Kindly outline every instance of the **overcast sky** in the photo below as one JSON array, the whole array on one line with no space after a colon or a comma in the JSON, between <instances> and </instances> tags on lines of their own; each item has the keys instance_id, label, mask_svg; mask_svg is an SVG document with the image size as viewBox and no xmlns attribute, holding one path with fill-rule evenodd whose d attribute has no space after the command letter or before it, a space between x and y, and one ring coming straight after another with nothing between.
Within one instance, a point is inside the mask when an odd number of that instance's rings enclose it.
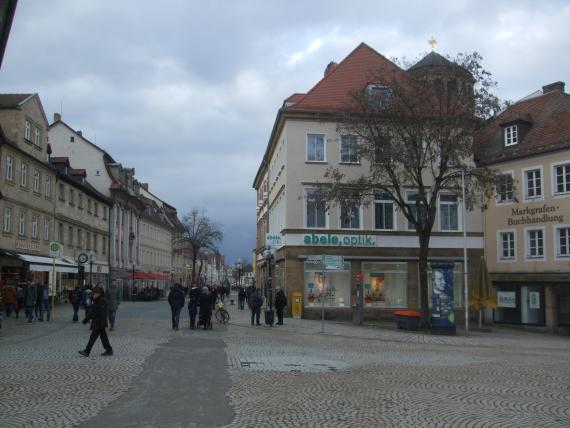
<instances>
[{"instance_id":1,"label":"overcast sky","mask_svg":"<svg viewBox=\"0 0 570 428\"><path fill-rule=\"evenodd\" d=\"M63 104L63 120L109 152L119 163L134 168L140 182L150 182L150 191L177 208L180 216L195 207L206 209L209 216L221 225L225 235L221 250L230 263L238 257L249 257L255 245L255 216L256 196L251 186L266 146L277 110L291 93L308 91L322 76L325 66L332 60L339 62L362 41L388 57L416 58L430 49L426 40L433 34L439 42L435 50L443 55L478 51L499 84L497 94L503 99L516 100L558 79L570 83L570 1L371 1L165 0L19 0L0 76L1 92L38 92L50 123Z\"/></svg>"}]
</instances>

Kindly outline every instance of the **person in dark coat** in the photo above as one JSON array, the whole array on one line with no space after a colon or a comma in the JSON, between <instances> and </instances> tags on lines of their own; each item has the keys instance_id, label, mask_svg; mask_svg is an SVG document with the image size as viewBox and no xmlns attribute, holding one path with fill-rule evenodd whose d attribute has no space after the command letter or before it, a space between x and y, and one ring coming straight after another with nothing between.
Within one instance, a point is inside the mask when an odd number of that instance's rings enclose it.
<instances>
[{"instance_id":1,"label":"person in dark coat","mask_svg":"<svg viewBox=\"0 0 570 428\"><path fill-rule=\"evenodd\" d=\"M211 322L212 310L212 299L210 291L207 287L203 287L200 298L200 302L199 304L200 310L199 315L200 325L207 325Z\"/></svg>"},{"instance_id":2,"label":"person in dark coat","mask_svg":"<svg viewBox=\"0 0 570 428\"><path fill-rule=\"evenodd\" d=\"M283 310L284 308L287 304L287 299L283 291L279 286L275 289L277 290L275 298L275 306L277 314L278 320L277 325L283 325Z\"/></svg>"},{"instance_id":3,"label":"person in dark coat","mask_svg":"<svg viewBox=\"0 0 570 428\"><path fill-rule=\"evenodd\" d=\"M91 293L94 304L92 309L89 313L89 318L91 321L91 335L88 344L84 350L79 351L79 354L85 357L88 357L94 344L99 336L105 351L100 355L105 356L113 356L113 351L106 332L106 327L108 326L107 317L107 304L104 295L103 287L95 287ZM82 322L87 324L87 319Z\"/></svg>"},{"instance_id":4,"label":"person in dark coat","mask_svg":"<svg viewBox=\"0 0 570 428\"><path fill-rule=\"evenodd\" d=\"M244 310L245 303L246 297L245 289L242 287L240 287L238 291L238 309L240 310Z\"/></svg>"},{"instance_id":5,"label":"person in dark coat","mask_svg":"<svg viewBox=\"0 0 570 428\"><path fill-rule=\"evenodd\" d=\"M79 286L76 286L75 289L71 290L69 294L69 300L72 306L74 314L73 315L73 321L74 323L78 322L78 312L80 307L80 303L81 291Z\"/></svg>"},{"instance_id":6,"label":"person in dark coat","mask_svg":"<svg viewBox=\"0 0 570 428\"><path fill-rule=\"evenodd\" d=\"M16 318L19 318L19 313L21 309L25 307L25 289L22 283L17 286L16 291L17 304L15 310L16 314Z\"/></svg>"},{"instance_id":7,"label":"person in dark coat","mask_svg":"<svg viewBox=\"0 0 570 428\"><path fill-rule=\"evenodd\" d=\"M37 289L35 284L31 283L25 284L24 299L25 313L28 320L28 324L32 322L34 315L34 308L37 301Z\"/></svg>"},{"instance_id":8,"label":"person in dark coat","mask_svg":"<svg viewBox=\"0 0 570 428\"><path fill-rule=\"evenodd\" d=\"M183 308L185 301L184 291L179 283L176 283L171 290L168 297L168 301L170 305L172 314L172 330L179 330L179 322L181 310Z\"/></svg>"},{"instance_id":9,"label":"person in dark coat","mask_svg":"<svg viewBox=\"0 0 570 428\"><path fill-rule=\"evenodd\" d=\"M254 318L256 318L256 322L259 327L260 325L260 316L261 308L263 301L261 294L253 285L252 290L249 297L248 303L251 310L251 325L254 326Z\"/></svg>"},{"instance_id":10,"label":"person in dark coat","mask_svg":"<svg viewBox=\"0 0 570 428\"><path fill-rule=\"evenodd\" d=\"M198 306L200 305L201 290L197 283L193 283L188 293L189 295L189 299L188 308L190 320L190 329L195 329L196 325L196 318L198 310Z\"/></svg>"},{"instance_id":11,"label":"person in dark coat","mask_svg":"<svg viewBox=\"0 0 570 428\"><path fill-rule=\"evenodd\" d=\"M119 306L121 302L121 291L117 284L117 280L113 279L108 289L107 296L107 300L108 318L110 325L110 331L114 330L117 311Z\"/></svg>"}]
</instances>

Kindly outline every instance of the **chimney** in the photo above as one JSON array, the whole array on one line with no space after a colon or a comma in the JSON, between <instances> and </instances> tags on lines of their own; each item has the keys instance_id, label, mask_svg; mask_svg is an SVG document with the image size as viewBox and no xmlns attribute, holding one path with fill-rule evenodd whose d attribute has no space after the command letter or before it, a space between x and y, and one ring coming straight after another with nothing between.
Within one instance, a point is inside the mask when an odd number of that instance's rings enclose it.
<instances>
[{"instance_id":1,"label":"chimney","mask_svg":"<svg viewBox=\"0 0 570 428\"><path fill-rule=\"evenodd\" d=\"M77 130L76 133L80 136L82 136L82 131L81 130Z\"/></svg>"},{"instance_id":2,"label":"chimney","mask_svg":"<svg viewBox=\"0 0 570 428\"><path fill-rule=\"evenodd\" d=\"M546 85L542 87L543 93L544 94L550 93L551 92L555 92L564 93L565 85L565 83L561 81L559 81Z\"/></svg>"},{"instance_id":3,"label":"chimney","mask_svg":"<svg viewBox=\"0 0 570 428\"><path fill-rule=\"evenodd\" d=\"M61 119L61 114L57 113L54 113L54 122L59 122Z\"/></svg>"},{"instance_id":4,"label":"chimney","mask_svg":"<svg viewBox=\"0 0 570 428\"><path fill-rule=\"evenodd\" d=\"M331 61L327 66L325 69L324 74L324 76L326 76L339 64L335 63L337 62Z\"/></svg>"}]
</instances>

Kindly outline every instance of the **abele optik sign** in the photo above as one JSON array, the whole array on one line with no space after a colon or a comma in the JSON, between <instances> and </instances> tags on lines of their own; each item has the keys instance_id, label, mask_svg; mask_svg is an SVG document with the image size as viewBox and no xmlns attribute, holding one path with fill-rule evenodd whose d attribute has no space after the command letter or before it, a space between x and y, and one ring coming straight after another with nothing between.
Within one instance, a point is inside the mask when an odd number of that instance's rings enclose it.
<instances>
[{"instance_id":1,"label":"abele optik sign","mask_svg":"<svg viewBox=\"0 0 570 428\"><path fill-rule=\"evenodd\" d=\"M325 234L308 234L303 237L303 245L324 246L354 246L367 247L376 246L376 236L370 235L347 235Z\"/></svg>"}]
</instances>

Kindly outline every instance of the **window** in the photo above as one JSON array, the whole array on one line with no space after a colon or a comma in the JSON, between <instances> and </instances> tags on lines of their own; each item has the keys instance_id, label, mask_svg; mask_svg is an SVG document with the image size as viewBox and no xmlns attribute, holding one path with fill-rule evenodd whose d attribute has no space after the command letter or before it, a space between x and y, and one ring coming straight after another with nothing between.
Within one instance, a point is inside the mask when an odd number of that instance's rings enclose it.
<instances>
[{"instance_id":1,"label":"window","mask_svg":"<svg viewBox=\"0 0 570 428\"><path fill-rule=\"evenodd\" d=\"M570 192L570 162L569 164L559 165L555 166L554 168L555 190L555 194L561 194Z\"/></svg>"},{"instance_id":2,"label":"window","mask_svg":"<svg viewBox=\"0 0 570 428\"><path fill-rule=\"evenodd\" d=\"M40 147L40 136L41 136L39 128L36 127L35 130L34 144L39 147Z\"/></svg>"},{"instance_id":3,"label":"window","mask_svg":"<svg viewBox=\"0 0 570 428\"><path fill-rule=\"evenodd\" d=\"M93 209L94 211L94 216L98 217L98 203L94 201Z\"/></svg>"},{"instance_id":4,"label":"window","mask_svg":"<svg viewBox=\"0 0 570 428\"><path fill-rule=\"evenodd\" d=\"M4 208L3 231L11 234L12 230L12 210L9 206Z\"/></svg>"},{"instance_id":5,"label":"window","mask_svg":"<svg viewBox=\"0 0 570 428\"><path fill-rule=\"evenodd\" d=\"M518 130L516 125L511 126L507 127L504 130L504 136L505 146L509 146L516 145L518 142Z\"/></svg>"},{"instance_id":6,"label":"window","mask_svg":"<svg viewBox=\"0 0 570 428\"><path fill-rule=\"evenodd\" d=\"M499 246L500 244L499 253L499 259L504 260L515 260L515 231L506 231L504 232L499 232Z\"/></svg>"},{"instance_id":7,"label":"window","mask_svg":"<svg viewBox=\"0 0 570 428\"><path fill-rule=\"evenodd\" d=\"M91 235L88 231L86 234L86 249L89 250L91 249Z\"/></svg>"},{"instance_id":8,"label":"window","mask_svg":"<svg viewBox=\"0 0 570 428\"><path fill-rule=\"evenodd\" d=\"M22 162L21 165L21 186L26 187L27 187L27 180L28 170L28 166L27 164Z\"/></svg>"},{"instance_id":9,"label":"window","mask_svg":"<svg viewBox=\"0 0 570 428\"><path fill-rule=\"evenodd\" d=\"M497 194L497 203L505 203L514 201L513 182L513 178L511 174L507 173L508 174L503 174L498 177L498 181L496 190Z\"/></svg>"},{"instance_id":10,"label":"window","mask_svg":"<svg viewBox=\"0 0 570 428\"><path fill-rule=\"evenodd\" d=\"M325 160L325 136L321 134L309 134L307 138L307 161L324 162Z\"/></svg>"},{"instance_id":11,"label":"window","mask_svg":"<svg viewBox=\"0 0 570 428\"><path fill-rule=\"evenodd\" d=\"M555 228L556 250L557 257L570 257L570 226L561 227Z\"/></svg>"},{"instance_id":12,"label":"window","mask_svg":"<svg viewBox=\"0 0 570 428\"><path fill-rule=\"evenodd\" d=\"M534 229L532 230L527 230L527 258L544 258L544 233L543 229Z\"/></svg>"},{"instance_id":13,"label":"window","mask_svg":"<svg viewBox=\"0 0 570 428\"><path fill-rule=\"evenodd\" d=\"M440 209L439 213L440 221L440 231L455 231L459 230L458 213L458 204L456 195L448 194L440 194L439 197Z\"/></svg>"},{"instance_id":14,"label":"window","mask_svg":"<svg viewBox=\"0 0 570 428\"><path fill-rule=\"evenodd\" d=\"M107 214L108 216L107 207L105 206L103 206L103 219L106 220L107 220Z\"/></svg>"},{"instance_id":15,"label":"window","mask_svg":"<svg viewBox=\"0 0 570 428\"><path fill-rule=\"evenodd\" d=\"M318 199L318 190L314 189L306 189L306 228L326 228L326 212L325 201Z\"/></svg>"},{"instance_id":16,"label":"window","mask_svg":"<svg viewBox=\"0 0 570 428\"><path fill-rule=\"evenodd\" d=\"M348 205L341 203L340 208L340 227L344 229L360 229L360 203L358 206L354 206L355 202L348 197L347 196Z\"/></svg>"},{"instance_id":17,"label":"window","mask_svg":"<svg viewBox=\"0 0 570 428\"><path fill-rule=\"evenodd\" d=\"M25 235L26 216L26 213L24 212L20 212L19 225L19 229L18 233L22 236Z\"/></svg>"},{"instance_id":18,"label":"window","mask_svg":"<svg viewBox=\"0 0 570 428\"><path fill-rule=\"evenodd\" d=\"M73 247L73 229L70 225L68 228L68 243L69 247Z\"/></svg>"},{"instance_id":19,"label":"window","mask_svg":"<svg viewBox=\"0 0 570 428\"><path fill-rule=\"evenodd\" d=\"M323 277L323 270L324 266L322 264L306 263L304 265L305 291L305 305L309 307L315 306L319 307L322 305L328 307L351 307L351 284L350 263L345 263L343 270L328 271Z\"/></svg>"},{"instance_id":20,"label":"window","mask_svg":"<svg viewBox=\"0 0 570 428\"><path fill-rule=\"evenodd\" d=\"M415 204L419 197L418 191L407 191L406 194L407 203L414 219L418 222L425 221L425 208L421 202L421 200L419 205L420 207L420 215L418 215L418 206ZM408 230L415 230L415 224L408 220L407 225Z\"/></svg>"},{"instance_id":21,"label":"window","mask_svg":"<svg viewBox=\"0 0 570 428\"><path fill-rule=\"evenodd\" d=\"M390 308L407 307L408 271L407 263L372 263L362 262L362 273L364 277L364 302L366 307L381 307Z\"/></svg>"},{"instance_id":22,"label":"window","mask_svg":"<svg viewBox=\"0 0 570 428\"><path fill-rule=\"evenodd\" d=\"M8 155L6 157L6 174L5 176L6 180L13 181L13 169L14 159L12 156Z\"/></svg>"},{"instance_id":23,"label":"window","mask_svg":"<svg viewBox=\"0 0 570 428\"><path fill-rule=\"evenodd\" d=\"M65 201L65 191L64 186L61 182L59 185L59 200L61 201Z\"/></svg>"},{"instance_id":24,"label":"window","mask_svg":"<svg viewBox=\"0 0 570 428\"><path fill-rule=\"evenodd\" d=\"M37 239L38 235L38 227L39 217L37 216L33 216L32 219L32 237L33 239Z\"/></svg>"},{"instance_id":25,"label":"window","mask_svg":"<svg viewBox=\"0 0 570 428\"><path fill-rule=\"evenodd\" d=\"M377 109L383 109L391 106L392 100L392 90L389 86L381 85L374 84L372 85L368 85L367 89L368 103L369 107Z\"/></svg>"},{"instance_id":26,"label":"window","mask_svg":"<svg viewBox=\"0 0 570 428\"><path fill-rule=\"evenodd\" d=\"M345 135L341 136L340 159L340 163L359 163L358 154L358 141L357 136L351 135Z\"/></svg>"},{"instance_id":27,"label":"window","mask_svg":"<svg viewBox=\"0 0 570 428\"><path fill-rule=\"evenodd\" d=\"M36 193L40 193L41 187L41 181L40 172L36 169L34 169L34 192Z\"/></svg>"},{"instance_id":28,"label":"window","mask_svg":"<svg viewBox=\"0 0 570 428\"><path fill-rule=\"evenodd\" d=\"M525 197L527 199L533 199L542 197L542 178L541 169L533 169L531 170L526 170L524 173Z\"/></svg>"},{"instance_id":29,"label":"window","mask_svg":"<svg viewBox=\"0 0 570 428\"><path fill-rule=\"evenodd\" d=\"M82 247L82 231L83 230L79 229L77 231L77 246L80 250Z\"/></svg>"},{"instance_id":30,"label":"window","mask_svg":"<svg viewBox=\"0 0 570 428\"><path fill-rule=\"evenodd\" d=\"M98 250L98 235L95 233L93 233L93 251L96 253Z\"/></svg>"},{"instance_id":31,"label":"window","mask_svg":"<svg viewBox=\"0 0 570 428\"><path fill-rule=\"evenodd\" d=\"M51 176L47 175L46 177L45 190L45 196L49 198L51 197Z\"/></svg>"},{"instance_id":32,"label":"window","mask_svg":"<svg viewBox=\"0 0 570 428\"><path fill-rule=\"evenodd\" d=\"M92 204L90 199L87 199L87 212L90 213L91 213L92 210L91 207Z\"/></svg>"},{"instance_id":33,"label":"window","mask_svg":"<svg viewBox=\"0 0 570 428\"><path fill-rule=\"evenodd\" d=\"M63 243L64 241L64 225L61 223L59 223L58 228L58 238L60 243Z\"/></svg>"},{"instance_id":34,"label":"window","mask_svg":"<svg viewBox=\"0 0 570 428\"><path fill-rule=\"evenodd\" d=\"M30 121L26 120L25 123L25 132L24 136L25 140L30 141L31 141L31 125Z\"/></svg>"},{"instance_id":35,"label":"window","mask_svg":"<svg viewBox=\"0 0 570 428\"><path fill-rule=\"evenodd\" d=\"M106 254L107 245L106 238L104 235L102 238L102 254Z\"/></svg>"},{"instance_id":36,"label":"window","mask_svg":"<svg viewBox=\"0 0 570 428\"><path fill-rule=\"evenodd\" d=\"M49 233L50 223L49 219L45 218L44 221L44 232L43 239L46 241L50 240L49 239Z\"/></svg>"},{"instance_id":37,"label":"window","mask_svg":"<svg viewBox=\"0 0 570 428\"><path fill-rule=\"evenodd\" d=\"M395 229L394 218L394 203L391 196L389 192L379 192L375 194L374 210L375 212L375 228L378 229L391 230Z\"/></svg>"},{"instance_id":38,"label":"window","mask_svg":"<svg viewBox=\"0 0 570 428\"><path fill-rule=\"evenodd\" d=\"M69 190L69 205L75 205L75 194L73 189L71 187Z\"/></svg>"},{"instance_id":39,"label":"window","mask_svg":"<svg viewBox=\"0 0 570 428\"><path fill-rule=\"evenodd\" d=\"M78 193L78 207L79 209L83 209L83 197L82 193Z\"/></svg>"}]
</instances>

